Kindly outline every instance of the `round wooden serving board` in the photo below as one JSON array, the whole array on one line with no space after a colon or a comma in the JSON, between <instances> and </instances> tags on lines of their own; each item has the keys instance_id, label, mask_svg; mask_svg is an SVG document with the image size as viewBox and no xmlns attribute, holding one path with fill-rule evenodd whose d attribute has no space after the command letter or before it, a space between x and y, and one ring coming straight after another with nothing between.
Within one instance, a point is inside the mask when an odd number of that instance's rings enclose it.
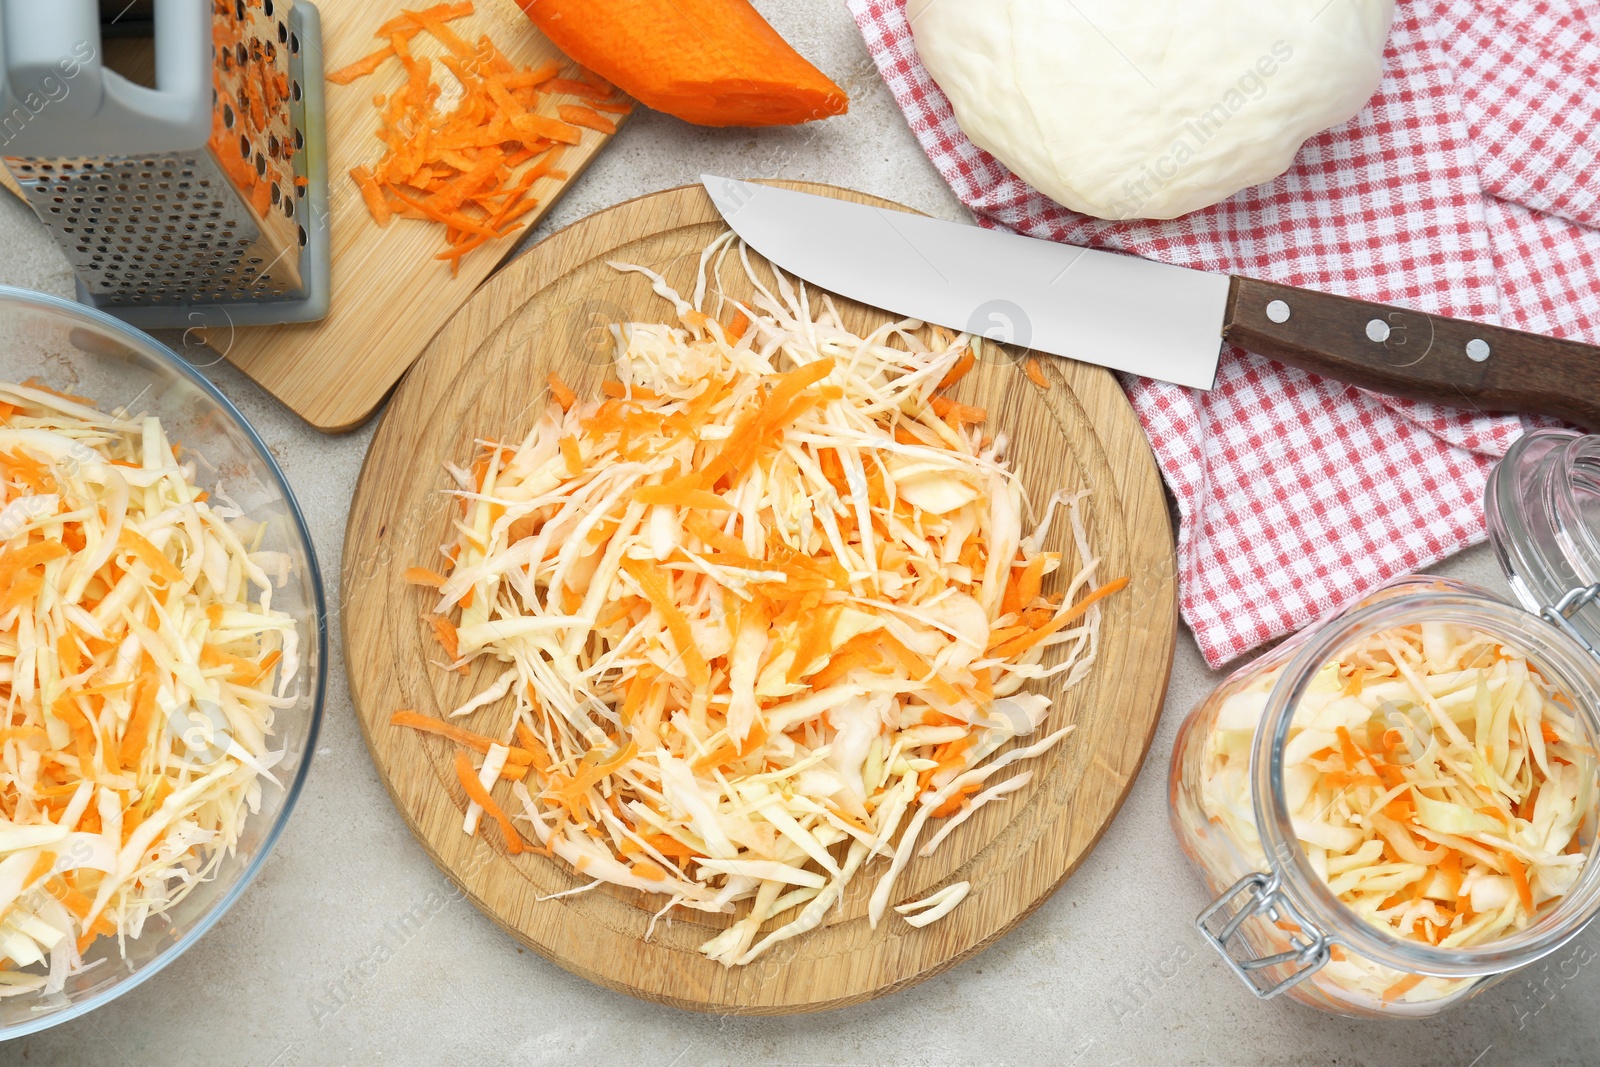
<instances>
[{"instance_id":1,"label":"round wooden serving board","mask_svg":"<svg viewBox=\"0 0 1600 1067\"><path fill-rule=\"evenodd\" d=\"M730 918L680 909L645 932L661 900L608 886L560 899L542 899L587 883L562 863L537 855L508 856L489 820L474 839L461 832L466 797L453 776L451 743L387 723L396 708L442 716L486 685L493 672L484 664L469 679L431 665L440 655L422 619L432 593L402 584L404 567L434 564L450 523L443 462L469 463L476 439L520 441L546 404L545 375L555 370L582 396L597 395L611 363L608 323L667 320L672 311L640 275L610 269L608 259L649 266L689 294L699 253L724 227L708 196L697 185L654 194L593 215L544 241L495 277L443 329L400 385L376 433L353 502L345 543L343 628L352 695L373 760L394 801L429 854L481 910L541 955L602 986L688 1009L720 1013L780 1014L812 1011L864 1001L919 982L970 956L1012 928L1062 883L1098 840L1126 796L1151 740L1168 683L1176 626L1175 570L1168 513L1149 447L1119 386L1103 369L1048 357L1041 360L1054 387L1042 392L1009 357L979 364L953 394L990 411L989 431L1006 431L1032 501L1042 504L1056 488L1090 488L1089 529L1104 579L1127 574L1132 586L1107 602L1098 661L1087 679L1054 705L1042 733L1071 720L1078 730L1040 760L1030 786L970 819L930 859L913 861L896 885L896 904L960 879L972 883L971 895L946 919L918 931L891 913L874 931L865 918L866 899L886 860L869 863L822 928L782 944L746 968L725 969L696 950ZM460 720L467 727L499 736L509 723L502 705ZM846 321L863 332L886 313L839 300ZM893 203L825 186L783 183L896 210ZM741 271L724 271L732 296L748 297ZM502 781L498 795L510 812L519 809ZM1051 547L1064 547L1065 521L1051 535Z\"/></svg>"}]
</instances>

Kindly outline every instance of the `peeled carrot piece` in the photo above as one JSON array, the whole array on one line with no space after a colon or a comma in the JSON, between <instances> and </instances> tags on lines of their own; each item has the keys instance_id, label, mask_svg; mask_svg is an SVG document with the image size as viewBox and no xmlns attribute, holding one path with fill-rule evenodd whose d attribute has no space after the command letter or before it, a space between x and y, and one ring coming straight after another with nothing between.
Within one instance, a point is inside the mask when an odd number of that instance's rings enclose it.
<instances>
[{"instance_id":1,"label":"peeled carrot piece","mask_svg":"<svg viewBox=\"0 0 1600 1067\"><path fill-rule=\"evenodd\" d=\"M845 92L791 48L746 0L517 0L532 22L570 57L648 106L693 123L716 127L791 125L844 113L849 105Z\"/></svg>"}]
</instances>

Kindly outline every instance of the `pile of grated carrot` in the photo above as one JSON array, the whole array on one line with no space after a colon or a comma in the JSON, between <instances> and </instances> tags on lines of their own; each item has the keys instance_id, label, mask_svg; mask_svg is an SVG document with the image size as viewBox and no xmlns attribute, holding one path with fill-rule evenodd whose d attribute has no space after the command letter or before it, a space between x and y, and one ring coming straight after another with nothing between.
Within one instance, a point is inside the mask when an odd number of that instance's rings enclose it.
<instances>
[{"instance_id":1,"label":"pile of grated carrot","mask_svg":"<svg viewBox=\"0 0 1600 1067\"><path fill-rule=\"evenodd\" d=\"M375 222L386 226L394 215L445 224L447 249L435 258L449 261L455 274L463 256L487 242L521 229L520 218L540 205L531 188L541 179L564 180L568 174L556 168L567 146L581 143L582 127L608 134L617 130L613 115L627 115L633 104L597 75L581 70L579 78L563 78L557 61L519 70L485 35L472 45L447 24L475 12L469 0L402 13L382 25L374 35L388 42L376 51L326 76L329 83L344 86L379 70L389 58L399 60L406 80L386 95L373 96L382 119L377 135L387 149L376 163L353 168L350 174ZM422 32L433 36L445 49L437 61L454 75L462 90L451 111L438 110L446 90L432 78L432 61L414 54L413 41ZM554 116L539 111L546 99L564 96L572 102L557 103Z\"/></svg>"},{"instance_id":2,"label":"pile of grated carrot","mask_svg":"<svg viewBox=\"0 0 1600 1067\"><path fill-rule=\"evenodd\" d=\"M931 348L911 323L889 323L864 337L846 328L827 297L761 283L729 233L705 250L692 304L651 271L634 266L677 311L677 324L615 324L617 379L586 400L551 374L549 407L521 443L487 442L468 469L450 468L460 503L440 570L412 567L405 580L438 591L425 617L452 671L486 665L477 693L443 718L400 710L391 722L452 741L470 834L488 814L514 854L533 844L586 878L660 895L671 906L723 912L750 900L749 913L701 949L729 967L816 926L858 872L883 857L868 915L876 926L912 853L926 856L976 810L1029 784L1033 771L1016 766L1049 750L1073 729L1034 686L1055 678L1058 693L1082 681L1096 660L1102 601L1127 585L1125 578L1099 584L1082 514L1084 491L1052 496L1036 529L1024 532L1027 501L1003 434L985 435L986 412L944 395L974 366L982 341L935 331ZM917 927L945 916L971 888L959 882L896 909ZM758 292L750 306L723 298L704 308L734 250ZM1044 548L1057 508L1069 519L1064 551Z\"/></svg>"}]
</instances>

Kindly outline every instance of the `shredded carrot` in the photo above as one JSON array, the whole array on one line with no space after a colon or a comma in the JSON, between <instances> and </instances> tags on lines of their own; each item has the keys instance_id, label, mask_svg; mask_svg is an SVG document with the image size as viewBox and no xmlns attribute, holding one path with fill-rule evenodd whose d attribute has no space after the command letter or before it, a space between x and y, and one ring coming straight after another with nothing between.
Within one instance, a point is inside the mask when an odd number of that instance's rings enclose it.
<instances>
[{"instance_id":1,"label":"shredded carrot","mask_svg":"<svg viewBox=\"0 0 1600 1067\"><path fill-rule=\"evenodd\" d=\"M426 618L432 628L436 639L447 656L452 663L459 659L459 642L455 626L444 616L434 615ZM460 671L465 674L466 668L463 664Z\"/></svg>"},{"instance_id":2,"label":"shredded carrot","mask_svg":"<svg viewBox=\"0 0 1600 1067\"><path fill-rule=\"evenodd\" d=\"M392 714L390 720L391 725L402 726L437 735L478 752L486 756L491 745L500 743L491 738L456 726L445 721L408 710L401 710ZM511 747L507 763L524 766L538 764L535 754L526 747Z\"/></svg>"},{"instance_id":3,"label":"shredded carrot","mask_svg":"<svg viewBox=\"0 0 1600 1067\"><path fill-rule=\"evenodd\" d=\"M539 207L541 199L526 192L539 177L555 177L553 144L577 144L581 138L580 126L540 110L568 108L583 125L614 133L616 123L589 106L547 104L545 97L567 89L612 112L609 96L585 82L558 78L562 67L552 60L530 68L516 69L486 36L472 45L448 24L474 12L471 3L456 3L403 12L382 24L374 35L385 42L374 52L326 76L333 85L347 85L378 71L393 56L402 76L392 91L371 96L380 118L377 136L387 149L375 163L352 168L350 175L374 221L386 226L393 216L430 220L444 226L446 248L432 258L449 264L453 276L471 251L523 228L516 220ZM413 54L413 39L421 33L436 39L446 50L435 62ZM463 91L448 95L433 78L435 63L453 74ZM269 195L268 183L252 183L248 165L238 175L258 199ZM455 99L449 112L439 110L440 99Z\"/></svg>"},{"instance_id":4,"label":"shredded carrot","mask_svg":"<svg viewBox=\"0 0 1600 1067\"><path fill-rule=\"evenodd\" d=\"M930 405L935 414L948 421L957 424L981 424L987 420L987 413L984 409L961 404L944 397L935 397Z\"/></svg>"},{"instance_id":5,"label":"shredded carrot","mask_svg":"<svg viewBox=\"0 0 1600 1067\"><path fill-rule=\"evenodd\" d=\"M410 567L404 571L402 577L406 583L431 587L437 589L443 586L447 579L442 575L430 569L421 567Z\"/></svg>"},{"instance_id":6,"label":"shredded carrot","mask_svg":"<svg viewBox=\"0 0 1600 1067\"><path fill-rule=\"evenodd\" d=\"M958 358L954 365L941 380L935 390L942 391L952 387L967 375L975 364L976 358L973 352L969 349Z\"/></svg>"},{"instance_id":7,"label":"shredded carrot","mask_svg":"<svg viewBox=\"0 0 1600 1067\"><path fill-rule=\"evenodd\" d=\"M326 80L336 85L347 85L359 78L373 73L386 60L396 55L393 45L389 43L376 51L344 67L326 74Z\"/></svg>"},{"instance_id":8,"label":"shredded carrot","mask_svg":"<svg viewBox=\"0 0 1600 1067\"><path fill-rule=\"evenodd\" d=\"M637 503L717 510L732 510L734 506L718 495L707 490L682 488L674 485L643 486L633 492L632 497Z\"/></svg>"},{"instance_id":9,"label":"shredded carrot","mask_svg":"<svg viewBox=\"0 0 1600 1067\"><path fill-rule=\"evenodd\" d=\"M1526 866L1510 851L1502 849L1498 854L1512 879L1524 908L1531 914L1533 912L1534 904L1531 887L1528 879Z\"/></svg>"},{"instance_id":10,"label":"shredded carrot","mask_svg":"<svg viewBox=\"0 0 1600 1067\"><path fill-rule=\"evenodd\" d=\"M559 446L563 457L564 463L569 475L575 476L583 472L583 461L578 440L576 436L569 434L560 438Z\"/></svg>"},{"instance_id":11,"label":"shredded carrot","mask_svg":"<svg viewBox=\"0 0 1600 1067\"><path fill-rule=\"evenodd\" d=\"M645 597L662 616L678 649L687 676L694 685L705 685L709 679L707 664L696 645L687 619L671 598L666 581L660 574L649 570L642 562L627 559L622 566L635 580Z\"/></svg>"},{"instance_id":12,"label":"shredded carrot","mask_svg":"<svg viewBox=\"0 0 1600 1067\"><path fill-rule=\"evenodd\" d=\"M1045 375L1037 358L1030 357L1025 364L1025 373L1031 382L1042 390L1047 390L1051 388L1051 383Z\"/></svg>"},{"instance_id":13,"label":"shredded carrot","mask_svg":"<svg viewBox=\"0 0 1600 1067\"><path fill-rule=\"evenodd\" d=\"M552 92L562 93L600 100L605 100L614 95L613 91L602 90L584 81L564 78L555 78L547 84L547 89Z\"/></svg>"},{"instance_id":14,"label":"shredded carrot","mask_svg":"<svg viewBox=\"0 0 1600 1067\"><path fill-rule=\"evenodd\" d=\"M1129 580L1125 577L1120 577L1100 587L1085 597L1071 608L1059 613L1051 622L1028 635L1017 638L993 650L991 654L1006 657L1018 655L1075 621L1095 603L1127 587Z\"/></svg>"},{"instance_id":15,"label":"shredded carrot","mask_svg":"<svg viewBox=\"0 0 1600 1067\"><path fill-rule=\"evenodd\" d=\"M454 762L458 780L470 799L475 802L499 825L507 843L508 851L512 854L519 854L525 849L522 840L505 813L482 785L467 753L457 750Z\"/></svg>"},{"instance_id":16,"label":"shredded carrot","mask_svg":"<svg viewBox=\"0 0 1600 1067\"><path fill-rule=\"evenodd\" d=\"M605 134L614 134L617 129L616 123L606 118L588 106L563 104L558 107L558 113L562 120L573 125L586 127Z\"/></svg>"},{"instance_id":17,"label":"shredded carrot","mask_svg":"<svg viewBox=\"0 0 1600 1067\"><path fill-rule=\"evenodd\" d=\"M1031 606L1033 602L1040 594L1047 557L1042 552L1029 560L1017 580L1016 593L1017 605L1012 610L1018 611Z\"/></svg>"},{"instance_id":18,"label":"shredded carrot","mask_svg":"<svg viewBox=\"0 0 1600 1067\"><path fill-rule=\"evenodd\" d=\"M526 724L519 720L516 725L515 732L521 746L528 754L528 763L541 773L548 772L551 762L543 745Z\"/></svg>"},{"instance_id":19,"label":"shredded carrot","mask_svg":"<svg viewBox=\"0 0 1600 1067\"><path fill-rule=\"evenodd\" d=\"M137 766L150 739L152 724L156 718L159 683L157 674L147 659L145 668L136 681L133 711L123 734L119 756L121 764L126 767Z\"/></svg>"},{"instance_id":20,"label":"shredded carrot","mask_svg":"<svg viewBox=\"0 0 1600 1067\"><path fill-rule=\"evenodd\" d=\"M1383 994L1383 1000L1388 1001L1398 1000L1415 987L1423 980L1424 976L1420 974L1411 974L1402 978L1386 989Z\"/></svg>"},{"instance_id":21,"label":"shredded carrot","mask_svg":"<svg viewBox=\"0 0 1600 1067\"><path fill-rule=\"evenodd\" d=\"M564 411L570 410L576 400L576 395L562 380L556 372L552 372L546 377L552 396Z\"/></svg>"}]
</instances>

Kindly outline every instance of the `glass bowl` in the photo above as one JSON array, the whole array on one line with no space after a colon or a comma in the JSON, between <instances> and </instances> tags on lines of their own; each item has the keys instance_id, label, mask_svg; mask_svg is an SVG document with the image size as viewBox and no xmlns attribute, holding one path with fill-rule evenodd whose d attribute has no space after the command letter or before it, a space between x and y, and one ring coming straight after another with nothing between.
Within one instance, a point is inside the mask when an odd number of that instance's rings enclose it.
<instances>
[{"instance_id":1,"label":"glass bowl","mask_svg":"<svg viewBox=\"0 0 1600 1067\"><path fill-rule=\"evenodd\" d=\"M100 937L87 951L84 962L104 961L71 978L60 994L29 993L0 999L0 1042L44 1029L86 1013L139 985L186 951L233 905L259 870L286 823L305 780L321 719L327 669L323 587L309 533L294 495L264 443L231 402L218 389L163 344L107 315L56 297L0 285L0 379L20 382L32 377L57 390L92 398L103 411L124 406L130 414L158 415L172 438L197 459L197 482L215 496L227 495L251 518L268 524L262 547L286 553L292 563L287 583L273 592L273 606L291 614L299 624L305 663L295 703L276 712L272 743L285 747L284 759L273 769L283 788L263 779L260 811L246 819L235 853L224 857L211 880L199 886L164 916L152 916L138 940L127 940L124 954L114 937Z\"/></svg>"}]
</instances>

